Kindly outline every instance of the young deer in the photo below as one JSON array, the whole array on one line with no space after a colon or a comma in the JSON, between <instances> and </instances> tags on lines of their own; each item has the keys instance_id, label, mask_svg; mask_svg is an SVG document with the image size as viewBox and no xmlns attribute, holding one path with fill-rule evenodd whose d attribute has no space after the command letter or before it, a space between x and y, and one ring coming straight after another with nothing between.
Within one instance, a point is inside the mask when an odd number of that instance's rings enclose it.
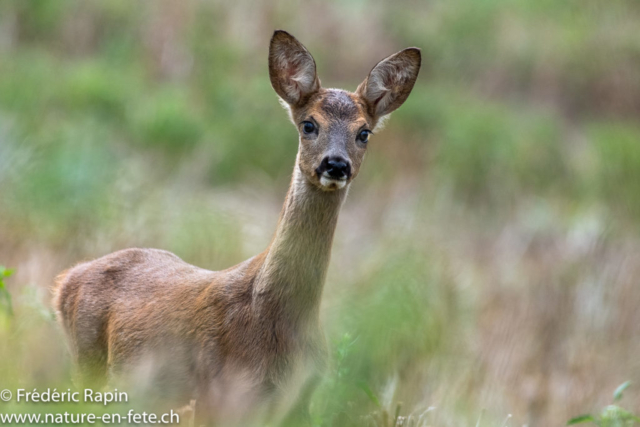
<instances>
[{"instance_id":1,"label":"young deer","mask_svg":"<svg viewBox=\"0 0 640 427\"><path fill-rule=\"evenodd\" d=\"M274 237L265 251L227 270L209 271L187 264L172 253L153 249L126 249L76 266L60 274L56 281L54 304L80 371L85 380L105 378L146 378L164 384L187 402L194 397L210 422L243 423L257 414L278 421L299 401L297 408L304 408L310 391L325 362L326 348L319 321L319 307L339 211L351 182L357 176L365 154L369 136L382 118L400 106L410 94L420 69L421 56L418 48L405 49L379 62L354 93L321 87L313 57L299 41L285 31L275 31L270 43L269 72L271 82L299 133L299 149L290 186Z\"/></svg>"}]
</instances>

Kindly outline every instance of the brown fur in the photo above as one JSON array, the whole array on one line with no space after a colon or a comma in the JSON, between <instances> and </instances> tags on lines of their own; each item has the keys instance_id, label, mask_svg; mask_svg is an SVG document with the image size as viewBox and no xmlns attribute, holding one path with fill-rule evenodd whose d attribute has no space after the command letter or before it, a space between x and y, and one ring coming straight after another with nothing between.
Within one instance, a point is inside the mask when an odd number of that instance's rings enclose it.
<instances>
[{"instance_id":1,"label":"brown fur","mask_svg":"<svg viewBox=\"0 0 640 427\"><path fill-rule=\"evenodd\" d=\"M74 267L60 274L56 280L54 303L77 364L85 380L98 381L108 378L133 378L168 385L174 400L196 398L211 420L241 423L247 420L247 414L279 417L290 409L299 391L308 387L324 367L326 355L324 339L319 323L319 306L339 210L348 188L323 185L319 178L318 166L326 156L337 155L349 160L352 172L348 182L357 176L367 146L355 138L362 129L373 129L382 114L376 111L381 99L367 99L366 79L356 93L321 88L312 56L296 39L282 31L277 31L272 39L269 58L271 80L275 90L288 104L291 119L299 130L303 121L313 120L318 129L317 134L307 135L300 130L299 150L291 184L273 240L263 253L224 271L208 271L188 264L169 252L152 249L126 249ZM400 105L409 94L419 67L419 51L414 49L404 58L409 71L385 66L385 70L405 73L401 77L383 76L377 80L405 85L386 92L377 87L369 92L386 97L384 115Z\"/></svg>"}]
</instances>

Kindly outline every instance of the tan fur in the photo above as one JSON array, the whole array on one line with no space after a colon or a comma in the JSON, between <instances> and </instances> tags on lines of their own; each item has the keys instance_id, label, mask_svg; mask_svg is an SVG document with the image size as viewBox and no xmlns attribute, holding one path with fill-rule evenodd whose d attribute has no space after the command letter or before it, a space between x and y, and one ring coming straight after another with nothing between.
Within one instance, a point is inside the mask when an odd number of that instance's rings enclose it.
<instances>
[{"instance_id":1,"label":"tan fur","mask_svg":"<svg viewBox=\"0 0 640 427\"><path fill-rule=\"evenodd\" d=\"M314 120L319 129L317 135L309 136L300 131L299 150L290 186L273 240L264 252L224 271L209 271L188 264L169 252L152 249L126 249L74 267L60 274L56 280L53 303L69 340L73 356L85 380L99 382L107 378L132 379L135 384L166 384L172 393L171 398L186 403L193 397L210 420L242 424L256 414L278 419L289 410L301 390L308 389L325 365L326 354L324 338L319 323L319 307L339 211L349 185L339 190L320 182L316 168L327 155L341 155L351 163L349 182L357 175L367 146L355 138L363 128L373 129L380 118L372 101L359 94L320 87L313 59L306 49L288 33L276 31L270 46L270 75L275 90L289 105L291 119L299 130L302 121ZM418 73L414 62L407 70L399 70L413 78L386 78L412 86ZM410 88L391 88L403 99L390 98L388 105L398 106L408 95Z\"/></svg>"}]
</instances>

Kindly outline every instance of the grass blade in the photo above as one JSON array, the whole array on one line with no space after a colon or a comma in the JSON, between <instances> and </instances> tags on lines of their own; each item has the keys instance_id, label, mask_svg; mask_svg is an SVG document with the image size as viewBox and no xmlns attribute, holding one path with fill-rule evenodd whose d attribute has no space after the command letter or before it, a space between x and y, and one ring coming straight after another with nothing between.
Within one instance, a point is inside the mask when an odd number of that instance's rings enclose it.
<instances>
[{"instance_id":1,"label":"grass blade","mask_svg":"<svg viewBox=\"0 0 640 427\"><path fill-rule=\"evenodd\" d=\"M631 383L631 381L627 381L617 387L613 394L613 400L616 401L620 400L623 396L623 392L628 388Z\"/></svg>"},{"instance_id":2,"label":"grass blade","mask_svg":"<svg viewBox=\"0 0 640 427\"><path fill-rule=\"evenodd\" d=\"M593 416L588 414L584 414L573 418L568 421L566 425L573 425L588 422L594 422L595 420Z\"/></svg>"}]
</instances>

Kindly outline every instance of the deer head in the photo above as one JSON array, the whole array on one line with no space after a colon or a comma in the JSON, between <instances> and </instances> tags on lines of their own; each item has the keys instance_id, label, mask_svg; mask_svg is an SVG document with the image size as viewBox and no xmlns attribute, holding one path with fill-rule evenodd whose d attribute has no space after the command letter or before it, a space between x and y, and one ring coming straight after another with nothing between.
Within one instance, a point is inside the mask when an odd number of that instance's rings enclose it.
<instances>
[{"instance_id":1,"label":"deer head","mask_svg":"<svg viewBox=\"0 0 640 427\"><path fill-rule=\"evenodd\" d=\"M322 190L333 191L346 187L357 175L367 148L369 137L381 119L402 105L409 95L418 75L421 63L420 49L407 48L379 62L370 72L354 93L338 89L323 89L316 72L316 64L311 54L299 41L287 32L278 29L271 38L269 56L269 70L272 86L281 99L299 133L299 149L297 166L307 179Z\"/></svg>"}]
</instances>

